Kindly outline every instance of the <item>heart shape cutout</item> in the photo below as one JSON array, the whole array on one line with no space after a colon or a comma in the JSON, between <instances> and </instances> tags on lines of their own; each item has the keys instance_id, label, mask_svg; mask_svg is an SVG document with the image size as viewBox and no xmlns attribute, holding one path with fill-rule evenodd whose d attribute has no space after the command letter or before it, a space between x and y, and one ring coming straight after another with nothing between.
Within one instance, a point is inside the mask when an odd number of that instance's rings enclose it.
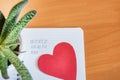
<instances>
[{"instance_id":1,"label":"heart shape cutout","mask_svg":"<svg viewBox=\"0 0 120 80\"><path fill-rule=\"evenodd\" d=\"M46 54L45 54L39 57L38 62L38 68L43 72L46 74L59 78L63 79L64 80L76 80L76 74L77 70L76 72L77 67L76 60L75 52L73 48L69 43L63 42L58 44L57 44L54 49L53 54L54 55Z\"/></svg>"}]
</instances>

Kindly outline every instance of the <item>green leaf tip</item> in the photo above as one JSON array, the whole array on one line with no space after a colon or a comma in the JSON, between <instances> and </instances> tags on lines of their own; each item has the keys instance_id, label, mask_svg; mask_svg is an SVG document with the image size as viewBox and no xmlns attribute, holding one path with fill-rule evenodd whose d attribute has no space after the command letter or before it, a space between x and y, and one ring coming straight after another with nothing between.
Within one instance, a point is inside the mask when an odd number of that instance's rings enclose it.
<instances>
[{"instance_id":1,"label":"green leaf tip","mask_svg":"<svg viewBox=\"0 0 120 80\"><path fill-rule=\"evenodd\" d=\"M19 15L19 14L21 10L26 4L27 2L28 4L28 0L24 0L20 2L13 7L10 12L8 16L8 19L11 19L17 15Z\"/></svg>"}]
</instances>

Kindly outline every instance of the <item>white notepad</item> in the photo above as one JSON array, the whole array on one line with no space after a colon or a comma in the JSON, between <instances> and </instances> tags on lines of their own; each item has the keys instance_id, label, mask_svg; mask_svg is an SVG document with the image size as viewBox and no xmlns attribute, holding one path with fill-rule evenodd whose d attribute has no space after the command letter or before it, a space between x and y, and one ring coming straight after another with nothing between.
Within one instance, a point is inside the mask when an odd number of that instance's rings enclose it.
<instances>
[{"instance_id":1,"label":"white notepad","mask_svg":"<svg viewBox=\"0 0 120 80\"><path fill-rule=\"evenodd\" d=\"M33 80L86 80L85 69L84 43L84 37L83 30L79 28L26 28L21 32L21 36L22 44L21 51L25 51L25 52L20 54L19 57L23 62L28 69L30 73L33 78ZM14 67L12 65L8 67L8 72L10 77L11 78L7 80L21 80L20 77L21 76L18 76L16 71ZM0 79L0 80L4 80L1 76Z\"/></svg>"}]
</instances>

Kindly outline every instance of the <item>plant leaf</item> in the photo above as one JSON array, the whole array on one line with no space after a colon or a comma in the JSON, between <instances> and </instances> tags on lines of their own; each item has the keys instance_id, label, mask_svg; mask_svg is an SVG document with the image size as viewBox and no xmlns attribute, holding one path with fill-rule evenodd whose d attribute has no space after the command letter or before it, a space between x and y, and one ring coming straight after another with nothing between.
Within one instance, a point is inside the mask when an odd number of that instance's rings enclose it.
<instances>
[{"instance_id":1,"label":"plant leaf","mask_svg":"<svg viewBox=\"0 0 120 80\"><path fill-rule=\"evenodd\" d=\"M29 72L25 66L15 54L16 53L14 53L8 48L1 48L2 51L5 56L14 66L16 68L22 79L23 80L33 80L30 74L29 73Z\"/></svg>"},{"instance_id":2,"label":"plant leaf","mask_svg":"<svg viewBox=\"0 0 120 80\"><path fill-rule=\"evenodd\" d=\"M25 5L28 1L29 0L24 0L20 2L13 7L10 12L7 19L6 20L2 30L2 31L0 38L1 36L0 41L1 43L5 38L12 30L14 27L14 26L16 23L18 16L20 13L23 7L24 5L25 7Z\"/></svg>"},{"instance_id":3,"label":"plant leaf","mask_svg":"<svg viewBox=\"0 0 120 80\"><path fill-rule=\"evenodd\" d=\"M0 12L0 33L1 35L2 30L5 20L5 18L1 11Z\"/></svg>"},{"instance_id":4,"label":"plant leaf","mask_svg":"<svg viewBox=\"0 0 120 80\"><path fill-rule=\"evenodd\" d=\"M2 53L0 53L0 68L2 76L4 79L8 79L9 77L7 71L8 63L7 65L8 61L5 56L2 55Z\"/></svg>"},{"instance_id":5,"label":"plant leaf","mask_svg":"<svg viewBox=\"0 0 120 80\"><path fill-rule=\"evenodd\" d=\"M2 44L9 44L15 42L18 38L19 35L21 31L33 17L36 15L36 11L35 10L31 10L33 11L30 11L23 16L20 21L16 24L14 28L8 35L5 39Z\"/></svg>"}]
</instances>

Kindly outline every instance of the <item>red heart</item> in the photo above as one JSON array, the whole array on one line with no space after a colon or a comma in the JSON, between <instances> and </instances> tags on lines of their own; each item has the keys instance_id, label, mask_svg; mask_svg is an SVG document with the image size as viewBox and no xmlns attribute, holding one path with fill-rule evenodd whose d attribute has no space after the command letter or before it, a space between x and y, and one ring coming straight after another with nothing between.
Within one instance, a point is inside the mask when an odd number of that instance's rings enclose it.
<instances>
[{"instance_id":1,"label":"red heart","mask_svg":"<svg viewBox=\"0 0 120 80\"><path fill-rule=\"evenodd\" d=\"M40 57L38 60L38 66L41 71L49 75L59 78L66 80L76 80L76 68L77 70L76 63L76 59L75 52L72 46L69 44L65 42L62 42L55 46L53 53L53 55L47 54L45 54L41 56Z\"/></svg>"}]
</instances>

